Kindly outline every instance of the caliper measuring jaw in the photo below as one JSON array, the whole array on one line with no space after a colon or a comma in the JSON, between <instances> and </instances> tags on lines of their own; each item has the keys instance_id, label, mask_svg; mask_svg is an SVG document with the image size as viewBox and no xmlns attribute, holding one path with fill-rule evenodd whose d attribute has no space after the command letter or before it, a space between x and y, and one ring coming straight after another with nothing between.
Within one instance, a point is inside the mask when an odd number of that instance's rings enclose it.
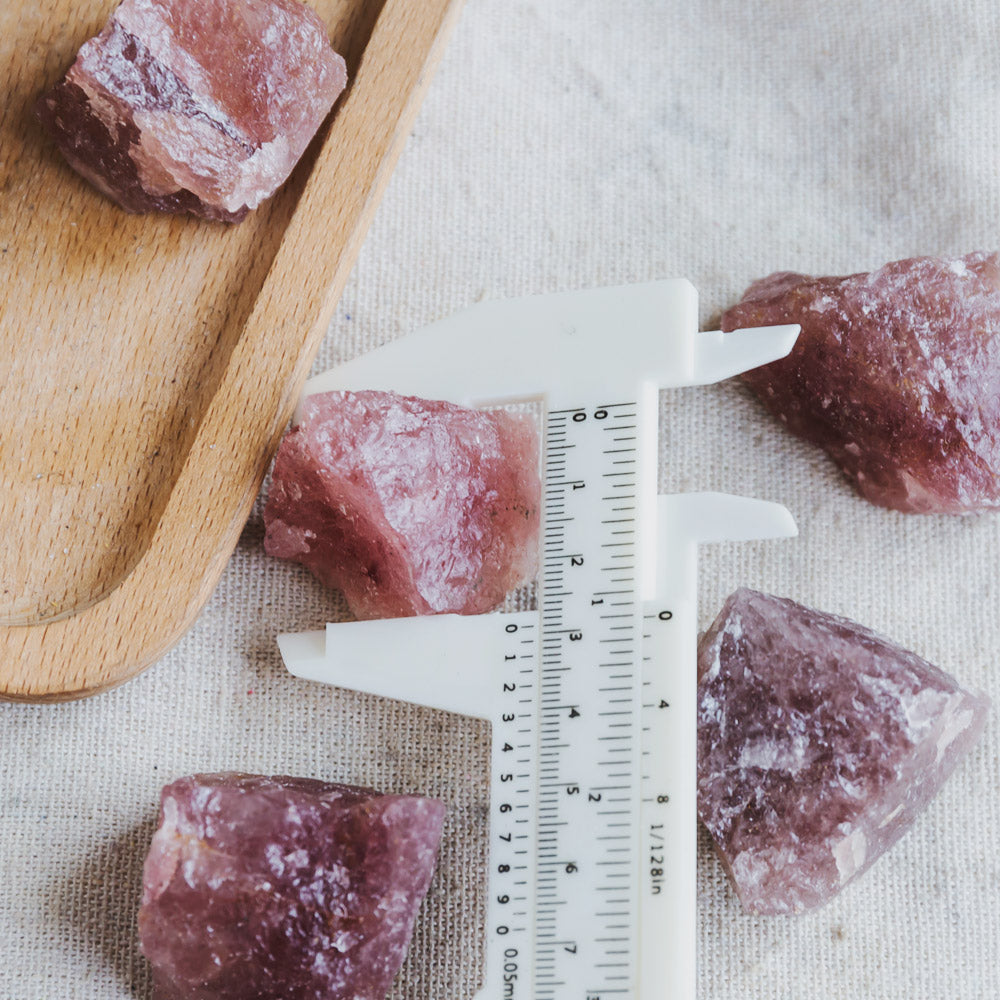
<instances>
[{"instance_id":1,"label":"caliper measuring jaw","mask_svg":"<svg viewBox=\"0 0 1000 1000\"><path fill-rule=\"evenodd\" d=\"M286 668L299 677L489 720L492 725L489 851L484 1000L694 1000L696 960L696 724L697 546L702 542L794 536L796 529L789 511L778 504L714 493L657 496L659 389L712 383L787 355L799 331L796 325L698 333L697 291L682 279L486 303L458 313L309 381L305 394L336 390L384 390L472 405L535 401L541 404L543 510L537 610L328 624L325 630L277 637Z\"/></svg>"}]
</instances>

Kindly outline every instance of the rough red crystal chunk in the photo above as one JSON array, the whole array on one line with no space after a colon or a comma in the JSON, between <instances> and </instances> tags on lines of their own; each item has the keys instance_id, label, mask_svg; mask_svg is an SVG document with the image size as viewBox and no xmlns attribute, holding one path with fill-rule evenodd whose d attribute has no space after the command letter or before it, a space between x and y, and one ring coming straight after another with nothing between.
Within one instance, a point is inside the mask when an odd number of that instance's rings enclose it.
<instances>
[{"instance_id":1,"label":"rough red crystal chunk","mask_svg":"<svg viewBox=\"0 0 1000 1000\"><path fill-rule=\"evenodd\" d=\"M331 49L326 29L315 13L297 0L124 0L100 34L83 45L71 69L37 104L36 113L71 166L129 212L188 212L212 219L236 222L276 191L289 174L347 82L344 60Z\"/></svg>"},{"instance_id":2,"label":"rough red crystal chunk","mask_svg":"<svg viewBox=\"0 0 1000 1000\"><path fill-rule=\"evenodd\" d=\"M753 283L739 303L723 315L722 329L780 323L799 323L803 330L790 356L742 376L767 407L796 434L824 448L868 501L905 512L959 513L1000 506L1000 260L996 254L975 253L962 258L918 258L890 263L876 271L839 278L779 273Z\"/></svg>"},{"instance_id":3,"label":"rough red crystal chunk","mask_svg":"<svg viewBox=\"0 0 1000 1000\"><path fill-rule=\"evenodd\" d=\"M825 903L897 841L978 739L990 704L985 695L970 693L933 665L855 623L782 599L743 589L732 595L699 645L698 811L747 911L765 914L797 913Z\"/></svg>"},{"instance_id":4,"label":"rough red crystal chunk","mask_svg":"<svg viewBox=\"0 0 1000 1000\"><path fill-rule=\"evenodd\" d=\"M495 609L510 590L534 577L537 561L540 496L537 431L529 418L500 411L488 412L383 392L329 392L307 398L300 423L283 439L273 469L273 483L264 513L267 553L303 563L325 584L342 590L353 613L360 618L395 617L444 612L473 614Z\"/></svg>"},{"instance_id":5,"label":"rough red crystal chunk","mask_svg":"<svg viewBox=\"0 0 1000 1000\"><path fill-rule=\"evenodd\" d=\"M418 907L429 887L446 809L439 801L413 796L385 795L366 789L307 779L224 773L184 777L162 789L160 823L145 864L143 897L139 915L140 946L154 968L155 1000L383 1000L406 954Z\"/></svg>"}]
</instances>

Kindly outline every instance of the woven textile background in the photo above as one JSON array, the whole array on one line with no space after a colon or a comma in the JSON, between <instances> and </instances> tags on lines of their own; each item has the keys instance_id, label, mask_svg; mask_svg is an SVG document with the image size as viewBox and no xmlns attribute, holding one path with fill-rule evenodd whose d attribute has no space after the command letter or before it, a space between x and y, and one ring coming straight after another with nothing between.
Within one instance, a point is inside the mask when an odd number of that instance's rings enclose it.
<instances>
[{"instance_id":1,"label":"woven textile background","mask_svg":"<svg viewBox=\"0 0 1000 1000\"><path fill-rule=\"evenodd\" d=\"M700 288L705 326L755 278L780 268L834 274L870 268L900 256L996 248L1000 205L1000 10L992 0L755 0L469 0L316 362L317 371L482 298L684 275ZM149 976L134 935L141 871L162 783L187 772L230 768L317 776L439 795L451 805L441 863L395 998L465 1000L481 976L488 731L477 722L295 681L282 670L274 634L319 626L344 608L300 570L264 557L259 503L220 584L194 628L156 667L121 689L85 702L53 706L0 705L0 997L4 1000L149 1000ZM802 535L793 541L721 546L704 552L700 592L703 626L737 585L747 584L858 619L903 643L1000 702L1000 517L903 517L860 501L821 454L791 438L735 383L663 395L662 490L720 489L782 501L795 513ZM723 1000L997 1000L1000 984L995 948L1000 940L1000 731L995 712L982 742L903 841L826 909L798 919L761 919L743 915L704 837L699 856L700 997Z\"/></svg>"}]
</instances>

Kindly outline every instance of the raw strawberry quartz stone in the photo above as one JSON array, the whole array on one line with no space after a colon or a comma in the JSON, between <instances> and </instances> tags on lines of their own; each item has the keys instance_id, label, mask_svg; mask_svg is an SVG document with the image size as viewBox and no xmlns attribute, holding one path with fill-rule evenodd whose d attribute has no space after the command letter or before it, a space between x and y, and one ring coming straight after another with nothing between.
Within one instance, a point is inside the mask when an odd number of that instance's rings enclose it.
<instances>
[{"instance_id":1,"label":"raw strawberry quartz stone","mask_svg":"<svg viewBox=\"0 0 1000 1000\"><path fill-rule=\"evenodd\" d=\"M429 798L383 794L367 789L300 778L223 773L186 776L162 789L160 822L145 863L143 897L139 915L140 946L154 969L155 1000L383 1000L405 957L418 909L431 881L443 824L445 805Z\"/></svg>"},{"instance_id":2,"label":"raw strawberry quartz stone","mask_svg":"<svg viewBox=\"0 0 1000 1000\"><path fill-rule=\"evenodd\" d=\"M123 0L102 32L82 46L68 73L37 103L36 113L70 165L127 211L187 213L235 223L276 191L290 173L347 82L344 60L332 50L325 25L300 0Z\"/></svg>"},{"instance_id":3,"label":"raw strawberry quartz stone","mask_svg":"<svg viewBox=\"0 0 1000 1000\"><path fill-rule=\"evenodd\" d=\"M1000 258L994 253L975 253L959 258L917 258L890 263L871 273L815 278L783 271L753 283L739 303L722 316L722 330L769 324L799 323L802 330L790 356L741 376L767 408L799 436L824 448L868 501L905 512L961 513L1000 507Z\"/></svg>"},{"instance_id":4,"label":"raw strawberry quartz stone","mask_svg":"<svg viewBox=\"0 0 1000 1000\"><path fill-rule=\"evenodd\" d=\"M299 423L283 439L273 467L273 482L264 512L266 552L302 563L325 585L343 590L351 611L360 619L443 613L475 614L495 609L511 589L534 578L538 555L540 487L537 431L531 418L502 411L483 411L383 391L318 393L305 399Z\"/></svg>"},{"instance_id":5,"label":"raw strawberry quartz stone","mask_svg":"<svg viewBox=\"0 0 1000 1000\"><path fill-rule=\"evenodd\" d=\"M985 695L970 692L933 665L854 622L743 588L731 596L699 645L698 766L699 813L747 911L763 914L797 913L823 905L897 841L975 743L984 727L989 704Z\"/></svg>"}]
</instances>

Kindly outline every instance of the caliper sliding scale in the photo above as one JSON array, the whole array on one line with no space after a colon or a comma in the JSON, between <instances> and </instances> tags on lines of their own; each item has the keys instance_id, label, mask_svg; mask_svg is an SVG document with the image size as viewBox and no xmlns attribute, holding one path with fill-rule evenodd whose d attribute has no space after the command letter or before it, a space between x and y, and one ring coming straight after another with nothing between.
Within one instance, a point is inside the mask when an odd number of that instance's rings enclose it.
<instances>
[{"instance_id":1,"label":"caliper sliding scale","mask_svg":"<svg viewBox=\"0 0 1000 1000\"><path fill-rule=\"evenodd\" d=\"M287 669L301 677L485 719L492 723L492 752L486 978L481 1000L694 1000L696 937L696 547L699 542L792 536L797 529L781 505L714 493L657 496L659 388L713 383L788 354L799 329L795 326L698 333L697 291L683 279L482 303L310 380L305 394L338 389L378 389L475 406L530 401L541 405L543 505L537 611L328 624L326 630L278 637Z\"/></svg>"}]
</instances>

